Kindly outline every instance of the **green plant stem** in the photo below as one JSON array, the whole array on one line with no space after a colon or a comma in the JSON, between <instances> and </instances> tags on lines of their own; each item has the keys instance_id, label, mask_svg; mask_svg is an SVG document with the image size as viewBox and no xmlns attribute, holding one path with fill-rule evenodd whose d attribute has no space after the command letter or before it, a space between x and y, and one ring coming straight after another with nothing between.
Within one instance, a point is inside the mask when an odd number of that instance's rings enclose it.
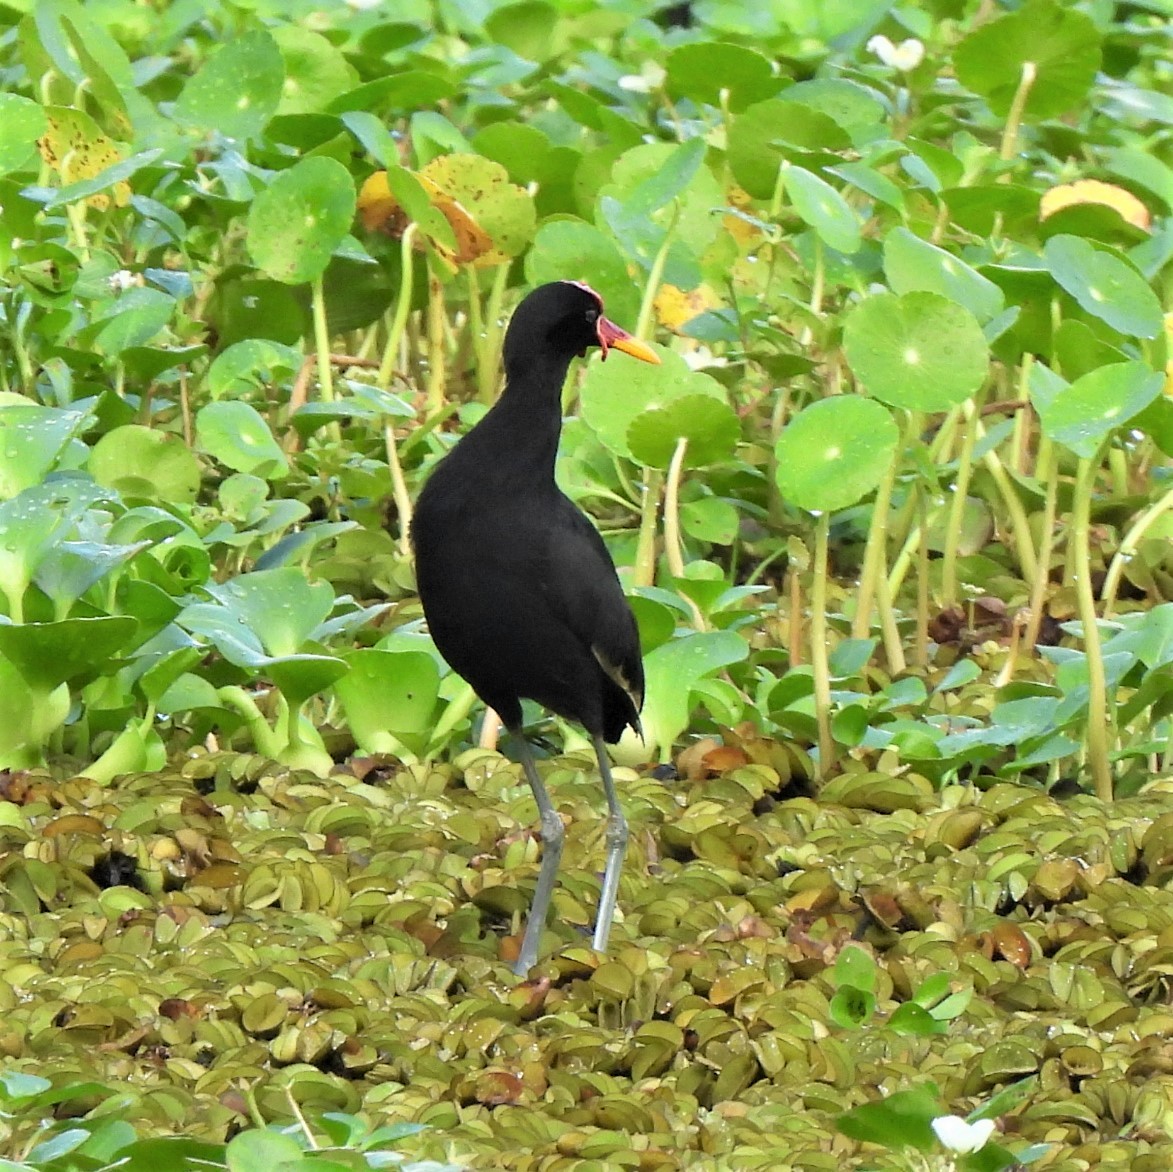
<instances>
[{"instance_id":1,"label":"green plant stem","mask_svg":"<svg viewBox=\"0 0 1173 1172\"><path fill-rule=\"evenodd\" d=\"M442 282L429 265L427 317L427 348L429 368L426 396L428 417L434 416L443 410L445 401L446 377L444 288Z\"/></svg>"},{"instance_id":2,"label":"green plant stem","mask_svg":"<svg viewBox=\"0 0 1173 1172\"><path fill-rule=\"evenodd\" d=\"M969 485L973 469L973 454L977 439L978 429L976 423L975 400L968 403L969 426L965 430L959 464L949 505L942 564L942 603L945 608L956 605L958 598L957 568L958 548L962 530Z\"/></svg>"},{"instance_id":3,"label":"green plant stem","mask_svg":"<svg viewBox=\"0 0 1173 1172\"><path fill-rule=\"evenodd\" d=\"M332 366L330 358L330 341L324 294L323 275L319 274L312 282L312 312L321 398L324 402L333 403L335 398L332 377Z\"/></svg>"},{"instance_id":4,"label":"green plant stem","mask_svg":"<svg viewBox=\"0 0 1173 1172\"><path fill-rule=\"evenodd\" d=\"M890 673L896 675L905 671L907 666L888 583L888 574L882 570L876 576L876 601L884 647Z\"/></svg>"},{"instance_id":5,"label":"green plant stem","mask_svg":"<svg viewBox=\"0 0 1173 1172\"><path fill-rule=\"evenodd\" d=\"M500 354L503 337L502 318L504 298L508 282L509 264L502 264L494 273L483 317L483 332L478 349L478 396L482 402L491 403L495 397L499 380Z\"/></svg>"},{"instance_id":6,"label":"green plant stem","mask_svg":"<svg viewBox=\"0 0 1173 1172\"><path fill-rule=\"evenodd\" d=\"M645 340L649 338L654 310L654 301L660 285L679 216L680 209L679 201L674 201L671 216L664 237L651 266L645 286L636 326L635 337Z\"/></svg>"},{"instance_id":7,"label":"green plant stem","mask_svg":"<svg viewBox=\"0 0 1173 1172\"><path fill-rule=\"evenodd\" d=\"M898 459L893 457L878 485L871 516L859 582L856 592L856 608L851 631L853 638L867 638L870 632L873 607L879 576L887 573L886 552L891 495L898 469ZM904 441L898 451L902 451L911 440L909 433L910 419L906 417Z\"/></svg>"},{"instance_id":8,"label":"green plant stem","mask_svg":"<svg viewBox=\"0 0 1173 1172\"><path fill-rule=\"evenodd\" d=\"M1101 593L1104 617L1109 618L1113 612L1120 580L1125 567L1134 556L1147 531L1162 515L1173 508L1173 489L1169 489L1161 498L1142 513L1134 522L1120 543L1110 564Z\"/></svg>"},{"instance_id":9,"label":"green plant stem","mask_svg":"<svg viewBox=\"0 0 1173 1172\"><path fill-rule=\"evenodd\" d=\"M930 591L929 586L930 562L927 536L928 526L925 487L919 483L914 491L918 518L916 546L917 566L917 604L914 661L920 668L928 665L928 638ZM889 595L891 598L891 586L889 586Z\"/></svg>"},{"instance_id":10,"label":"green plant stem","mask_svg":"<svg viewBox=\"0 0 1173 1172\"><path fill-rule=\"evenodd\" d=\"M1033 541L1028 517L1007 470L996 452L992 450L983 455L983 463L994 482L1010 520L1011 536L1024 580L1031 580L1037 572L1038 560ZM979 440L985 436L985 430L975 410L971 423Z\"/></svg>"},{"instance_id":11,"label":"green plant stem","mask_svg":"<svg viewBox=\"0 0 1173 1172\"><path fill-rule=\"evenodd\" d=\"M669 465L665 487L664 507L665 554L670 574L679 578L684 576L685 570L679 520L679 493L684 461L687 453L688 439L682 436L678 440Z\"/></svg>"},{"instance_id":12,"label":"green plant stem","mask_svg":"<svg viewBox=\"0 0 1173 1172\"><path fill-rule=\"evenodd\" d=\"M1113 785L1108 755L1108 715L1107 688L1091 576L1090 551L1090 510L1093 484L1100 463L1098 453L1094 459L1080 458L1073 497L1070 539L1079 617L1081 622L1088 675L1087 756L1097 797L1106 802L1112 801Z\"/></svg>"},{"instance_id":13,"label":"green plant stem","mask_svg":"<svg viewBox=\"0 0 1173 1172\"><path fill-rule=\"evenodd\" d=\"M825 512L817 517L815 550L812 569L810 629L811 660L813 675L815 703L819 742L819 778L826 779L835 762L835 747L831 732L831 696L826 614L830 514Z\"/></svg>"},{"instance_id":14,"label":"green plant stem","mask_svg":"<svg viewBox=\"0 0 1173 1172\"><path fill-rule=\"evenodd\" d=\"M1022 64L1019 82L1008 113L1000 146L999 157L1002 161L1007 162L1014 158L1017 153L1019 132L1024 111L1029 95L1037 76L1037 64L1032 61L1026 61Z\"/></svg>"},{"instance_id":15,"label":"green plant stem","mask_svg":"<svg viewBox=\"0 0 1173 1172\"><path fill-rule=\"evenodd\" d=\"M417 226L413 223L408 224L401 240L401 277L400 288L377 375L377 386L388 387L392 378L410 311L414 276L414 258L413 241Z\"/></svg>"},{"instance_id":16,"label":"green plant stem","mask_svg":"<svg viewBox=\"0 0 1173 1172\"><path fill-rule=\"evenodd\" d=\"M400 555L405 559L410 559L412 555L410 532L413 513L412 502L399 458L393 422L387 418L384 423L384 436L387 458L398 515Z\"/></svg>"},{"instance_id":17,"label":"green plant stem","mask_svg":"<svg viewBox=\"0 0 1173 1172\"><path fill-rule=\"evenodd\" d=\"M638 536L633 581L635 586L652 586L655 580L656 546L656 534L660 503L664 486L664 476L658 469L644 468L641 484L640 524Z\"/></svg>"},{"instance_id":18,"label":"green plant stem","mask_svg":"<svg viewBox=\"0 0 1173 1172\"><path fill-rule=\"evenodd\" d=\"M1024 636L1024 643L1027 650L1032 653L1037 644L1046 601L1052 555L1054 548L1058 490L1058 469L1056 461L1050 457L1051 440L1044 435L1040 441L1040 464L1043 449L1047 449L1049 474L1045 483L1045 494L1039 554L1036 569L1031 582L1030 613Z\"/></svg>"}]
</instances>

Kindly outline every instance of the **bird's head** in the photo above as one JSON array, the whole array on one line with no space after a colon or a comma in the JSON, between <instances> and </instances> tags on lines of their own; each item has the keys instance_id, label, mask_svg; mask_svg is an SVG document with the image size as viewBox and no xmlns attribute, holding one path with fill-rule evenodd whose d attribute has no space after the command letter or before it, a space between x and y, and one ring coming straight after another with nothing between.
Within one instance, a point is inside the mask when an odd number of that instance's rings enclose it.
<instances>
[{"instance_id":1,"label":"bird's head","mask_svg":"<svg viewBox=\"0 0 1173 1172\"><path fill-rule=\"evenodd\" d=\"M590 346L600 346L604 359L612 347L646 362L658 364L661 360L652 348L613 323L604 315L602 298L586 284L568 280L548 283L533 290L518 306L509 324L504 343L504 354L506 369L527 361L540 352L556 358L583 355Z\"/></svg>"}]
</instances>

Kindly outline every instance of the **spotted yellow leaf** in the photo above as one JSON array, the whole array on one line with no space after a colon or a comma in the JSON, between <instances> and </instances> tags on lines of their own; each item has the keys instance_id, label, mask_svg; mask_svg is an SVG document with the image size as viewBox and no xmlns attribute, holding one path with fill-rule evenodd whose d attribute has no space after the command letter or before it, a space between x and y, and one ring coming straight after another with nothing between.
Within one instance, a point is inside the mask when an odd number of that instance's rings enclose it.
<instances>
[{"instance_id":1,"label":"spotted yellow leaf","mask_svg":"<svg viewBox=\"0 0 1173 1172\"><path fill-rule=\"evenodd\" d=\"M83 111L61 106L45 107L48 129L37 141L37 147L45 163L59 176L62 186L95 177L127 156L121 146L102 132L95 121ZM115 204L120 207L128 204L132 193L129 183L122 179L111 187ZM87 197L85 203L98 210L105 210L110 204L110 193L100 192Z\"/></svg>"}]
</instances>

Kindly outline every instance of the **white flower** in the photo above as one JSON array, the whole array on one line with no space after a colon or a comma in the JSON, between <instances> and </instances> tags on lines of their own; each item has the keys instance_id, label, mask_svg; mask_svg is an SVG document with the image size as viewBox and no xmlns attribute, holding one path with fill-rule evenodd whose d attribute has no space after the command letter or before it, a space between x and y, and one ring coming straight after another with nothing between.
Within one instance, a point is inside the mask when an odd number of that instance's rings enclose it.
<instances>
[{"instance_id":1,"label":"white flower","mask_svg":"<svg viewBox=\"0 0 1173 1172\"><path fill-rule=\"evenodd\" d=\"M987 1118L979 1120L971 1124L955 1114L932 1119L931 1126L939 1141L952 1152L959 1154L968 1154L980 1150L987 1142L995 1129L995 1120Z\"/></svg>"},{"instance_id":2,"label":"white flower","mask_svg":"<svg viewBox=\"0 0 1173 1172\"><path fill-rule=\"evenodd\" d=\"M904 72L908 72L916 68L924 58L925 46L920 40L913 38L906 39L896 46L886 35L879 34L872 37L867 43L867 49L878 57L883 64Z\"/></svg>"},{"instance_id":3,"label":"white flower","mask_svg":"<svg viewBox=\"0 0 1173 1172\"><path fill-rule=\"evenodd\" d=\"M116 291L124 291L137 284L138 284L138 277L128 270L122 269L111 274L108 279L110 287Z\"/></svg>"},{"instance_id":4,"label":"white flower","mask_svg":"<svg viewBox=\"0 0 1173 1172\"><path fill-rule=\"evenodd\" d=\"M655 63L646 63L639 74L630 74L620 77L617 84L622 89L629 92L648 93L662 85L666 74L664 68Z\"/></svg>"}]
</instances>

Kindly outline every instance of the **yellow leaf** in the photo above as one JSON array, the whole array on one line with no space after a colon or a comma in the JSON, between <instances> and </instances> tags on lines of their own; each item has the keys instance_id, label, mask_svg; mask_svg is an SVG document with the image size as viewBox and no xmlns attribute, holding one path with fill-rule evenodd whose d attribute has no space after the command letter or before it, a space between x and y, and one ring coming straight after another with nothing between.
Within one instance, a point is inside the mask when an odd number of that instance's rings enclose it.
<instances>
[{"instance_id":1,"label":"yellow leaf","mask_svg":"<svg viewBox=\"0 0 1173 1172\"><path fill-rule=\"evenodd\" d=\"M1064 208L1075 205L1091 203L1105 205L1115 210L1127 222L1145 231L1150 230L1151 218L1148 208L1134 195L1124 188L1097 180L1088 179L1054 187L1045 192L1040 203L1040 219L1045 219Z\"/></svg>"},{"instance_id":2,"label":"yellow leaf","mask_svg":"<svg viewBox=\"0 0 1173 1172\"><path fill-rule=\"evenodd\" d=\"M659 322L674 332L679 332L682 327L694 318L707 311L721 306L722 302L710 286L703 284L692 290L686 292L670 284L663 284L654 299L654 306Z\"/></svg>"}]
</instances>

